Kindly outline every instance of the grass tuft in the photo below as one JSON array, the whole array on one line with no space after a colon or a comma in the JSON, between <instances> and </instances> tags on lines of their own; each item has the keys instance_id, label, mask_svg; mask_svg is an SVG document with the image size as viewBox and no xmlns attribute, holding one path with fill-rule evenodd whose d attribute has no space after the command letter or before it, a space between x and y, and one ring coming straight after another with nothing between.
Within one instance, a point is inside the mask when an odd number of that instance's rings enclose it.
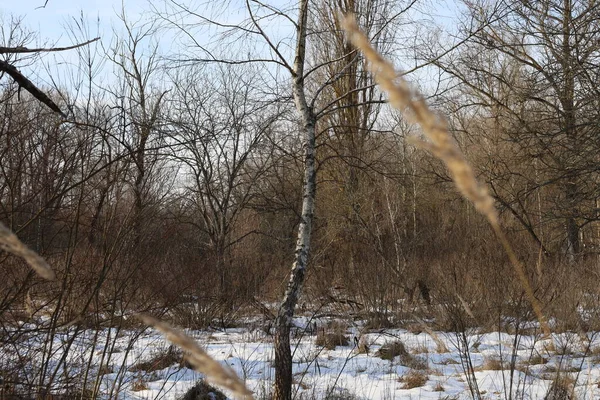
<instances>
[{"instance_id":1,"label":"grass tuft","mask_svg":"<svg viewBox=\"0 0 600 400\"><path fill-rule=\"evenodd\" d=\"M397 357L399 358L399 363L402 365L415 370L426 370L428 366L427 361L417 356L411 354L407 351L403 342L399 340L386 343L376 352L376 356L382 359L392 361Z\"/></svg>"},{"instance_id":2,"label":"grass tuft","mask_svg":"<svg viewBox=\"0 0 600 400\"><path fill-rule=\"evenodd\" d=\"M142 371L147 372L151 372L164 369L176 364L180 363L183 357L180 351L176 350L174 346L169 346L166 350L155 353L149 360L143 361L138 362L129 368L129 371L134 372L138 372Z\"/></svg>"},{"instance_id":3,"label":"grass tuft","mask_svg":"<svg viewBox=\"0 0 600 400\"><path fill-rule=\"evenodd\" d=\"M424 386L427 382L428 378L427 374L421 371L411 370L400 378L399 381L403 383L402 388L405 389L410 389Z\"/></svg>"},{"instance_id":4,"label":"grass tuft","mask_svg":"<svg viewBox=\"0 0 600 400\"><path fill-rule=\"evenodd\" d=\"M574 389L574 379L560 375L554 380L544 398L546 400L575 400Z\"/></svg>"}]
</instances>

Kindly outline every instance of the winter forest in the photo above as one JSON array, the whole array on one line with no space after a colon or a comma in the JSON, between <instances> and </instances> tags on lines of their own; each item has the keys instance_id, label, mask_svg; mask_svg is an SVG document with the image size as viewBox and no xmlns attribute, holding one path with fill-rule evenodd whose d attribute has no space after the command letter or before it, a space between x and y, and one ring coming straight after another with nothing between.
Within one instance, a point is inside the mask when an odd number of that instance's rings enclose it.
<instances>
[{"instance_id":1,"label":"winter forest","mask_svg":"<svg viewBox=\"0 0 600 400\"><path fill-rule=\"evenodd\" d=\"M595 0L150 0L111 2L105 6L85 2L71 14L66 0L26 0L22 6L0 4L0 399L272 399L276 400L461 399L600 399L600 4ZM60 32L45 32L31 18L61 19Z\"/></svg>"}]
</instances>

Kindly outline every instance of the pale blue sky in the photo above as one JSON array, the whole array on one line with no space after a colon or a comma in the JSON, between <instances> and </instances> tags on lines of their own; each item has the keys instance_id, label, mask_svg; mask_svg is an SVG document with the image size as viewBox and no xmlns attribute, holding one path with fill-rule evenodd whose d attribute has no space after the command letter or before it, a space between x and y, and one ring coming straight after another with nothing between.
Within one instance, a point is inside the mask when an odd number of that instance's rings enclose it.
<instances>
[{"instance_id":1,"label":"pale blue sky","mask_svg":"<svg viewBox=\"0 0 600 400\"><path fill-rule=\"evenodd\" d=\"M150 0L49 0L45 8L41 8L46 0L0 0L0 12L6 17L10 14L23 17L25 26L38 33L41 41L47 40L57 44L70 44L65 31L65 26L71 19L80 17L82 10L89 22L99 20L101 33L110 34L111 26L118 23L116 16L123 6L130 19L137 20L142 13L151 11ZM435 19L444 24L449 23L456 12L456 0L439 0L431 3L431 9ZM221 4L221 0L209 0L198 2L206 5L214 1ZM274 3L290 3L286 0L279 0Z\"/></svg>"},{"instance_id":2,"label":"pale blue sky","mask_svg":"<svg viewBox=\"0 0 600 400\"><path fill-rule=\"evenodd\" d=\"M150 14L151 10L150 0L49 0L46 6L42 8L46 0L0 0L0 15L5 25L9 22L11 17L20 17L24 28L36 33L36 41L26 44L30 47L68 46L97 36L101 36L101 43L96 45L98 50L102 55L103 49L109 50L114 44L113 28L119 31L123 31L123 23L117 18L124 6L128 21L139 21L143 13ZM16 65L27 72L28 76L35 82L39 84L53 86L57 82L60 86L69 85L69 78L77 73L78 56L75 50L57 53L43 54L44 62L37 62L30 67L20 62ZM69 32L69 25L76 29L76 24L82 20L87 24L87 33L78 33L76 39ZM110 70L105 70L102 78L96 80L105 83L113 78ZM48 74L48 68L52 69L53 83Z\"/></svg>"},{"instance_id":3,"label":"pale blue sky","mask_svg":"<svg viewBox=\"0 0 600 400\"><path fill-rule=\"evenodd\" d=\"M99 20L101 30L106 30L106 34L110 33L111 26L116 20L116 15L121 9L123 3L131 18L139 17L141 12L150 10L149 0L143 0L119 0L49 0L45 8L41 8L46 0L1 0L0 10L6 19L8 14L22 16L25 26L38 33L40 41L46 39L53 43L62 45L71 44L65 32L65 26L73 18L79 18L82 11L90 22Z\"/></svg>"},{"instance_id":4,"label":"pale blue sky","mask_svg":"<svg viewBox=\"0 0 600 400\"><path fill-rule=\"evenodd\" d=\"M101 36L103 48L108 49L114 39L113 28L122 31L123 25L117 16L124 7L128 21L138 21L145 13L152 20L152 9L151 0L48 0L47 6L43 7L45 0L0 0L0 15L5 23L11 15L23 17L23 26L38 34L36 43L30 43L29 46L42 45L66 46L74 44L75 40L69 35L67 25L72 24L74 20L81 20L81 13L89 26L89 34L86 38ZM454 23L453 18L457 12L456 0L423 0L421 10L431 19L452 31ZM219 15L219 19L235 19L245 13L242 0L198 0L194 3L208 10L220 8L225 1L231 12ZM76 52L70 51L61 53L54 53L49 64L56 68L60 73L69 74L67 64L76 65ZM156 39L161 41L162 54L177 51L178 46L174 37L175 33L172 31L168 33L164 32ZM36 68L30 72L38 83L44 82L51 84L45 71L36 62ZM270 2L281 6L295 4L295 0L275 0ZM164 5L163 0L152 0L161 9ZM196 37L201 40L203 34ZM59 58L58 63L54 57Z\"/></svg>"}]
</instances>

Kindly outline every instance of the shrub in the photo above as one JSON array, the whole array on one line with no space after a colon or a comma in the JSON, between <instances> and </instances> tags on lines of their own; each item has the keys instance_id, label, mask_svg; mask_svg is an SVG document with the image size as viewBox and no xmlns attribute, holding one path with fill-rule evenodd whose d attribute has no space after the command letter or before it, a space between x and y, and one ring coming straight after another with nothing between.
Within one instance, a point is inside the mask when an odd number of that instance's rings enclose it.
<instances>
[{"instance_id":1,"label":"shrub","mask_svg":"<svg viewBox=\"0 0 600 400\"><path fill-rule=\"evenodd\" d=\"M324 347L329 350L334 350L338 346L347 346L349 343L349 338L342 333L338 332L318 332L316 339L316 345Z\"/></svg>"},{"instance_id":2,"label":"shrub","mask_svg":"<svg viewBox=\"0 0 600 400\"><path fill-rule=\"evenodd\" d=\"M574 383L572 379L558 375L551 385L549 389L544 398L544 400L574 400Z\"/></svg>"},{"instance_id":3,"label":"shrub","mask_svg":"<svg viewBox=\"0 0 600 400\"><path fill-rule=\"evenodd\" d=\"M227 398L222 392L208 384L204 380L200 380L181 397L180 400L227 400Z\"/></svg>"},{"instance_id":4,"label":"shrub","mask_svg":"<svg viewBox=\"0 0 600 400\"><path fill-rule=\"evenodd\" d=\"M338 346L349 346L349 338L345 334L347 327L341 323L333 320L326 329L322 330L317 333L316 341L316 345L324 347L329 350L334 350Z\"/></svg>"},{"instance_id":5,"label":"shrub","mask_svg":"<svg viewBox=\"0 0 600 400\"><path fill-rule=\"evenodd\" d=\"M351 393L348 389L342 388L337 388L334 390L329 390L325 398L323 399L328 400L360 400L360 398L355 394Z\"/></svg>"},{"instance_id":6,"label":"shrub","mask_svg":"<svg viewBox=\"0 0 600 400\"><path fill-rule=\"evenodd\" d=\"M403 342L398 340L396 341L386 343L376 352L376 356L382 359L392 361L395 357L400 356L404 356L408 355L408 353Z\"/></svg>"}]
</instances>

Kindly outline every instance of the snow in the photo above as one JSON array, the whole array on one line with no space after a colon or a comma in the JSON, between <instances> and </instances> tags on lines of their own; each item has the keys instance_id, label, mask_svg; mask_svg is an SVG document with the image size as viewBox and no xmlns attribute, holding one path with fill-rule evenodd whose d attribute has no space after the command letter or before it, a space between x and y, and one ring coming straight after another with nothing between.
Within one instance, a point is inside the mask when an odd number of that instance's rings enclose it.
<instances>
[{"instance_id":1,"label":"snow","mask_svg":"<svg viewBox=\"0 0 600 400\"><path fill-rule=\"evenodd\" d=\"M540 335L524 335L517 337L508 333L494 332L481 333L473 330L465 336L468 350L457 333L435 332L448 348L448 353L437 353L438 345L426 332L415 334L403 329L388 329L364 334L362 340L369 344L369 353L359 354L353 340L359 331L359 326L348 330L350 345L329 350L315 344L315 336L306 334L293 338L294 354L294 371L296 398L310 399L327 397L365 399L454 399L471 398L469 383L474 377L479 390L485 399L506 399L510 390L515 399L543 399L558 373L572 381L577 399L600 399L600 360L592 351L600 346L597 335L588 332L587 337L569 332L553 335L552 339L542 339ZM142 332L107 329L99 331L70 329L55 335L50 349L44 335L32 334L20 337L18 346L2 346L0 371L27 356L31 362L26 366L34 376L44 357L51 359L47 364L57 372L54 387L59 388L63 378L68 377L75 381L85 375L86 364L91 366L92 376L96 376L101 364L104 370L98 382L102 398L137 399L178 399L202 377L176 360L169 366L146 370L134 366L169 352L170 346L159 334L149 330ZM272 338L262 330L238 328L221 331L187 331L217 360L233 369L260 400L268 395L274 378ZM377 351L384 343L401 340L409 353L427 362L426 383L421 387L406 388L402 378L412 370L401 363L398 356L391 361L378 357ZM473 374L466 374L464 367L468 358L473 365ZM295 321L298 327L309 326L305 317ZM512 358L516 368L511 370L510 365ZM68 347L67 358L63 358Z\"/></svg>"}]
</instances>

